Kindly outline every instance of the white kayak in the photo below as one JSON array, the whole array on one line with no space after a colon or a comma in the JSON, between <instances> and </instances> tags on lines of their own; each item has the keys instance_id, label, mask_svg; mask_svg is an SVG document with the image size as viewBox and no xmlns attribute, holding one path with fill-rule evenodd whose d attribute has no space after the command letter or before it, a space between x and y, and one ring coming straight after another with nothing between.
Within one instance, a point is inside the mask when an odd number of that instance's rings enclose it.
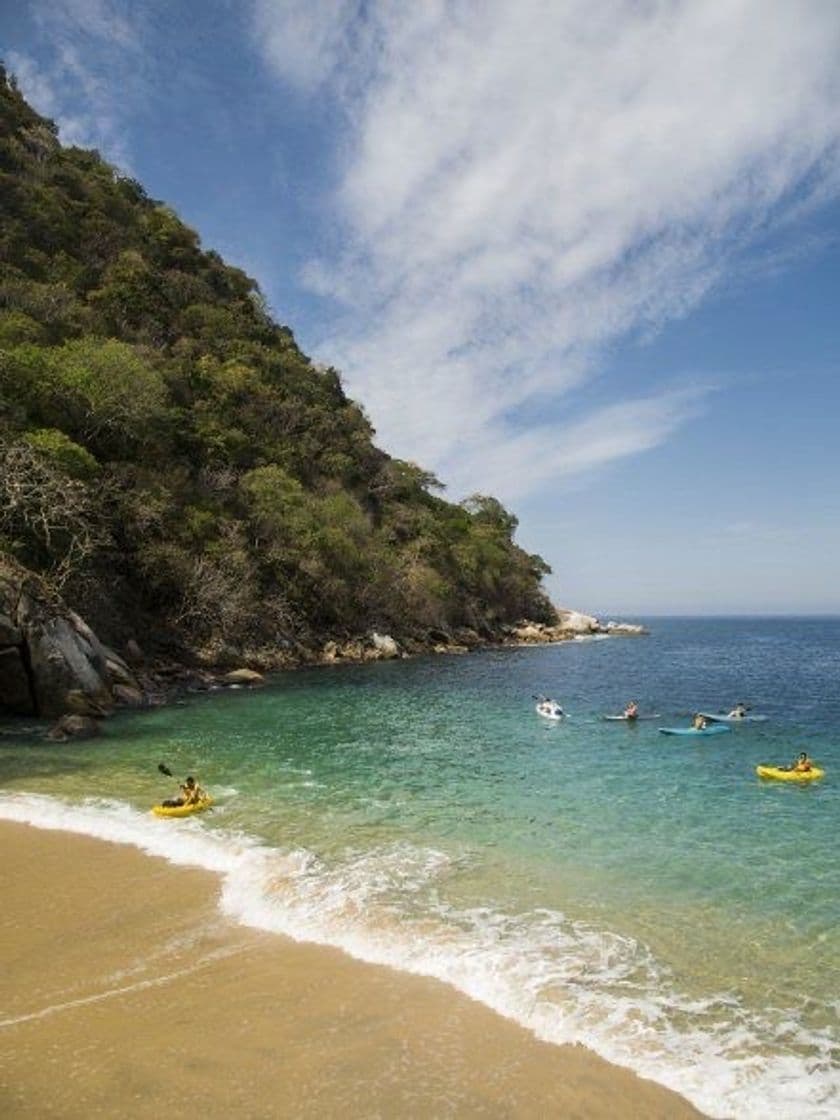
<instances>
[{"instance_id":1,"label":"white kayak","mask_svg":"<svg viewBox=\"0 0 840 1120\"><path fill-rule=\"evenodd\" d=\"M717 723L728 723L733 724L751 722L755 723L760 722L765 722L769 719L766 715L756 714L747 714L743 716L739 716L730 714L717 714L701 712L700 715L707 720Z\"/></svg>"},{"instance_id":2,"label":"white kayak","mask_svg":"<svg viewBox=\"0 0 840 1120\"><path fill-rule=\"evenodd\" d=\"M563 718L565 714L560 704L552 700L542 700L536 706L536 712L545 718L549 719L558 720Z\"/></svg>"}]
</instances>

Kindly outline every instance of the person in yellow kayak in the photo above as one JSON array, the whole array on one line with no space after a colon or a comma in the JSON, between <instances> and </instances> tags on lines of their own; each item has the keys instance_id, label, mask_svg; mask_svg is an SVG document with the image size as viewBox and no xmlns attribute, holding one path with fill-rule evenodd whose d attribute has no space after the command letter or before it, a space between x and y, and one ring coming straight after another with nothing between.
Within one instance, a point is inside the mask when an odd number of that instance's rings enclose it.
<instances>
[{"instance_id":1,"label":"person in yellow kayak","mask_svg":"<svg viewBox=\"0 0 840 1120\"><path fill-rule=\"evenodd\" d=\"M206 792L198 784L192 776L188 776L179 788L180 796L176 798L164 800L161 804L167 808L177 808L195 804L205 799L207 796Z\"/></svg>"},{"instance_id":2,"label":"person in yellow kayak","mask_svg":"<svg viewBox=\"0 0 840 1120\"><path fill-rule=\"evenodd\" d=\"M698 712L693 718L692 723L692 728L695 730L705 730L707 727L707 721L705 717Z\"/></svg>"},{"instance_id":3,"label":"person in yellow kayak","mask_svg":"<svg viewBox=\"0 0 840 1120\"><path fill-rule=\"evenodd\" d=\"M813 764L806 752L801 752L796 760L790 768L795 772L804 773L811 771L813 768Z\"/></svg>"},{"instance_id":4,"label":"person in yellow kayak","mask_svg":"<svg viewBox=\"0 0 840 1120\"><path fill-rule=\"evenodd\" d=\"M203 800L207 796L204 790L198 784L193 777L189 776L185 779L184 783L180 788L184 805L191 805Z\"/></svg>"},{"instance_id":5,"label":"person in yellow kayak","mask_svg":"<svg viewBox=\"0 0 840 1120\"><path fill-rule=\"evenodd\" d=\"M636 701L632 701L627 704L624 710L625 719L632 721L638 719L638 704Z\"/></svg>"}]
</instances>

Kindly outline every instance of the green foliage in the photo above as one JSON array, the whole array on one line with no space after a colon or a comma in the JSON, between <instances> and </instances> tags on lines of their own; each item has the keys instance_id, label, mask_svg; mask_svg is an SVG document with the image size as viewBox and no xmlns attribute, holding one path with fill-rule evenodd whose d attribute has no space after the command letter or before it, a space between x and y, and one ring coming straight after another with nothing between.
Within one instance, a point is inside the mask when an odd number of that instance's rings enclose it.
<instances>
[{"instance_id":1,"label":"green foliage","mask_svg":"<svg viewBox=\"0 0 840 1120\"><path fill-rule=\"evenodd\" d=\"M65 418L65 426L83 442L106 451L147 443L154 428L164 414L166 399L164 382L160 372L147 363L134 347L114 339L101 339L90 336L48 350L46 357L46 386L50 389L55 416Z\"/></svg>"},{"instance_id":2,"label":"green foliage","mask_svg":"<svg viewBox=\"0 0 840 1120\"><path fill-rule=\"evenodd\" d=\"M96 587L111 609L98 623L108 635L118 612L182 641L269 644L318 631L344 632L387 627L400 635L459 624L488 629L523 616L550 618L551 609L539 586L548 566L513 543L517 522L494 498L475 495L459 506L442 500L439 480L416 464L390 458L373 444L374 431L360 406L347 398L336 369L315 366L298 347L290 329L274 322L253 279L201 246L198 235L171 210L89 151L59 146L55 126L31 110L0 68L0 445L7 471L0 534L25 561L68 587Z\"/></svg>"},{"instance_id":3,"label":"green foliage","mask_svg":"<svg viewBox=\"0 0 840 1120\"><path fill-rule=\"evenodd\" d=\"M57 429L37 429L26 433L23 440L36 452L72 478L81 479L92 479L99 470L99 464L87 449L74 442L64 433Z\"/></svg>"},{"instance_id":4,"label":"green foliage","mask_svg":"<svg viewBox=\"0 0 840 1120\"><path fill-rule=\"evenodd\" d=\"M7 310L0 313L0 348L7 348L22 343L42 343L45 338L45 332L39 323L29 315L19 310Z\"/></svg>"}]
</instances>

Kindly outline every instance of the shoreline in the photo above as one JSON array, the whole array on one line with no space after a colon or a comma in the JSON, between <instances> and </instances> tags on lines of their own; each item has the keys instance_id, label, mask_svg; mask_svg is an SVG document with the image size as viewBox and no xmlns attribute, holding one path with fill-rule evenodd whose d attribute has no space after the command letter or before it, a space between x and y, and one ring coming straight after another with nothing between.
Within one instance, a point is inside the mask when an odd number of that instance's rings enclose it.
<instances>
[{"instance_id":1,"label":"shoreline","mask_svg":"<svg viewBox=\"0 0 840 1120\"><path fill-rule=\"evenodd\" d=\"M149 659L145 667L134 665L147 700L140 707L157 707L169 704L180 695L226 688L256 689L289 672L360 666L368 664L446 655L455 656L495 651L534 648L600 638L649 636L649 631L644 625L612 622L602 624L592 617L593 628L571 628L567 625L527 622L506 626L489 636L464 628L450 633L441 632L437 641L373 633L349 637L342 641L329 639L318 645L300 646L292 653L261 649L243 651L240 658L220 660L207 653L194 652L191 659Z\"/></svg>"},{"instance_id":2,"label":"shoreline","mask_svg":"<svg viewBox=\"0 0 840 1120\"><path fill-rule=\"evenodd\" d=\"M676 1093L605 1061L582 1046L553 1046L439 981L357 961L337 949L301 943L234 924L217 910L218 877L210 871L180 867L118 843L0 820L5 857L0 875L7 903L0 924L4 961L0 1022L4 1043L0 1064L0 1109L10 1116L75 1118L96 1114L138 1117L193 1115L199 1104L189 1093L195 1083L202 1113L212 1117L380 1115L523 1117L553 1115L610 1120L640 1116L673 1120L703 1115Z\"/></svg>"}]
</instances>

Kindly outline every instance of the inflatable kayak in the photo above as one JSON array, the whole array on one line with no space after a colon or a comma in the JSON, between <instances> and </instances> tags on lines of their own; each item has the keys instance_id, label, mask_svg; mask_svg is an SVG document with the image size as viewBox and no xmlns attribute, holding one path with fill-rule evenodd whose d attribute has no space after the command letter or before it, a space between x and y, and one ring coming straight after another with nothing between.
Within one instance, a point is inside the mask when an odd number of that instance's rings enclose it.
<instances>
[{"instance_id":1,"label":"inflatable kayak","mask_svg":"<svg viewBox=\"0 0 840 1120\"><path fill-rule=\"evenodd\" d=\"M545 718L557 720L564 718L564 712L560 704L554 701L547 700L539 702L536 706L537 713Z\"/></svg>"},{"instance_id":2,"label":"inflatable kayak","mask_svg":"<svg viewBox=\"0 0 840 1120\"><path fill-rule=\"evenodd\" d=\"M793 782L805 782L821 779L825 771L815 766L807 771L798 771L760 764L756 769L756 774L762 778Z\"/></svg>"},{"instance_id":3,"label":"inflatable kayak","mask_svg":"<svg viewBox=\"0 0 840 1120\"><path fill-rule=\"evenodd\" d=\"M699 713L706 719L718 723L726 723L735 724L751 722L767 722L768 716L758 714L752 715L748 714L744 716L734 716L726 714L715 714L704 712Z\"/></svg>"},{"instance_id":4,"label":"inflatable kayak","mask_svg":"<svg viewBox=\"0 0 840 1120\"><path fill-rule=\"evenodd\" d=\"M659 727L659 732L670 735L691 736L708 736L727 732L731 731L728 725L718 723L701 729L692 727L686 728L669 728Z\"/></svg>"},{"instance_id":5,"label":"inflatable kayak","mask_svg":"<svg viewBox=\"0 0 840 1120\"><path fill-rule=\"evenodd\" d=\"M188 805L168 806L161 804L154 805L151 810L153 814L159 817L173 817L177 818L186 817L205 810L211 807L213 803L213 798L209 795L196 802Z\"/></svg>"}]
</instances>

